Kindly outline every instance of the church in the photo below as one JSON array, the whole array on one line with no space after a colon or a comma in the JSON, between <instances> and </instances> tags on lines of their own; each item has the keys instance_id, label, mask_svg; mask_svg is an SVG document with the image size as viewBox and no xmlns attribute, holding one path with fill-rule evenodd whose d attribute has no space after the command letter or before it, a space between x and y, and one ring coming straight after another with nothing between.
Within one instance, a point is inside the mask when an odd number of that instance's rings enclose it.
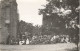
<instances>
[{"instance_id":1,"label":"church","mask_svg":"<svg viewBox=\"0 0 80 51\"><path fill-rule=\"evenodd\" d=\"M17 4L16 0L0 0L0 43L6 43L7 41L8 36L11 36L15 38L17 37L18 28L19 16L17 9Z\"/></svg>"}]
</instances>

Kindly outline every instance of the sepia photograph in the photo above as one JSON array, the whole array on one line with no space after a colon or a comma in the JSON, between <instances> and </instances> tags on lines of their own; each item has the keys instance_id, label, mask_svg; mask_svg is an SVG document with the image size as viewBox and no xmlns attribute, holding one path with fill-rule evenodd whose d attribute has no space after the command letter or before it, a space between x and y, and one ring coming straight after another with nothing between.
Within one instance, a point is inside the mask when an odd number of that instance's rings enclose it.
<instances>
[{"instance_id":1,"label":"sepia photograph","mask_svg":"<svg viewBox=\"0 0 80 51\"><path fill-rule=\"evenodd\" d=\"M0 0L0 51L80 51L80 37L79 39L80 35L80 0Z\"/></svg>"}]
</instances>

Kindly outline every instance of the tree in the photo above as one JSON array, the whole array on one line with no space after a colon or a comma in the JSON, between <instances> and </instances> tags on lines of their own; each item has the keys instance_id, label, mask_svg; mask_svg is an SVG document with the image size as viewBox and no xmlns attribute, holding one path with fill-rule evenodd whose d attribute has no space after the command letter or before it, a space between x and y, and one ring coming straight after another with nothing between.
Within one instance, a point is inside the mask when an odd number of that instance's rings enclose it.
<instances>
[{"instance_id":1,"label":"tree","mask_svg":"<svg viewBox=\"0 0 80 51\"><path fill-rule=\"evenodd\" d=\"M45 0L48 2L44 7L46 8L42 9L39 9L39 14L42 15L43 15L43 26L49 29L46 30L51 31L53 31L57 34L63 34L61 33L71 35L69 36L73 38L72 39L75 37L77 38L77 40L79 39L76 37L78 37L79 31L79 26L78 28L79 22L79 12L76 12L76 8L77 10L79 6L79 0L74 0L76 1L70 0ZM55 27L57 28L54 28ZM56 30L56 31L55 32L55 30ZM77 44L78 44L78 43L77 42ZM76 35L76 36L75 36L75 35Z\"/></svg>"},{"instance_id":2,"label":"tree","mask_svg":"<svg viewBox=\"0 0 80 51\"><path fill-rule=\"evenodd\" d=\"M30 33L27 35L32 36L33 29L34 25L33 27L32 23L28 23L22 20L19 22L18 29L18 33L20 36L20 38L23 34L24 36L26 31L27 32Z\"/></svg>"},{"instance_id":3,"label":"tree","mask_svg":"<svg viewBox=\"0 0 80 51\"><path fill-rule=\"evenodd\" d=\"M39 35L37 36L41 35L42 31L41 32L42 27L38 25L35 25L33 29L33 35Z\"/></svg>"}]
</instances>

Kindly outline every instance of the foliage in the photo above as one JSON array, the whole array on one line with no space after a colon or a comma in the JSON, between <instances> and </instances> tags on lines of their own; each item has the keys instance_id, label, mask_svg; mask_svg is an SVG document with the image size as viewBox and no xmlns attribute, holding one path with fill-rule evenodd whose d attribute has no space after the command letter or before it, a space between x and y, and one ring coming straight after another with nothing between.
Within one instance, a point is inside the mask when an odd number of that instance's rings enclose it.
<instances>
[{"instance_id":1,"label":"foliage","mask_svg":"<svg viewBox=\"0 0 80 51\"><path fill-rule=\"evenodd\" d=\"M42 15L43 15L43 27L45 27L45 29L43 29L43 34L47 32L51 32L47 34L50 34L54 32L56 34L67 34L71 36L72 38L76 37L74 36L77 35L76 38L78 36L79 32L79 26L78 28L79 22L79 12L76 12L76 10L79 5L79 0L74 0L76 1L70 0L47 0L47 4L43 7L46 7L43 9L39 9L39 14Z\"/></svg>"},{"instance_id":2,"label":"foliage","mask_svg":"<svg viewBox=\"0 0 80 51\"><path fill-rule=\"evenodd\" d=\"M21 20L19 23L18 28L18 34L21 35L21 36L26 34L26 32L30 35L28 36L32 36L33 28L33 27L32 23L26 23L26 22Z\"/></svg>"},{"instance_id":3,"label":"foliage","mask_svg":"<svg viewBox=\"0 0 80 51\"><path fill-rule=\"evenodd\" d=\"M33 29L33 35L39 35L37 36L41 35L42 31L42 30L41 26L35 25Z\"/></svg>"}]
</instances>

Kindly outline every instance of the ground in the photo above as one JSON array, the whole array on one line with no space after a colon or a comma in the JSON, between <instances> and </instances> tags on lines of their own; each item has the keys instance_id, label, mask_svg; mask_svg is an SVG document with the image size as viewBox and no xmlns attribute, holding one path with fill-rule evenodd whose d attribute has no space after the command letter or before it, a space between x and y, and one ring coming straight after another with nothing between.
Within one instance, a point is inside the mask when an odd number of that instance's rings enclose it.
<instances>
[{"instance_id":1,"label":"ground","mask_svg":"<svg viewBox=\"0 0 80 51\"><path fill-rule=\"evenodd\" d=\"M77 46L75 44L71 43L61 43L57 44L53 44L41 45L0 45L0 49L2 49L0 51L73 51L73 49Z\"/></svg>"}]
</instances>

